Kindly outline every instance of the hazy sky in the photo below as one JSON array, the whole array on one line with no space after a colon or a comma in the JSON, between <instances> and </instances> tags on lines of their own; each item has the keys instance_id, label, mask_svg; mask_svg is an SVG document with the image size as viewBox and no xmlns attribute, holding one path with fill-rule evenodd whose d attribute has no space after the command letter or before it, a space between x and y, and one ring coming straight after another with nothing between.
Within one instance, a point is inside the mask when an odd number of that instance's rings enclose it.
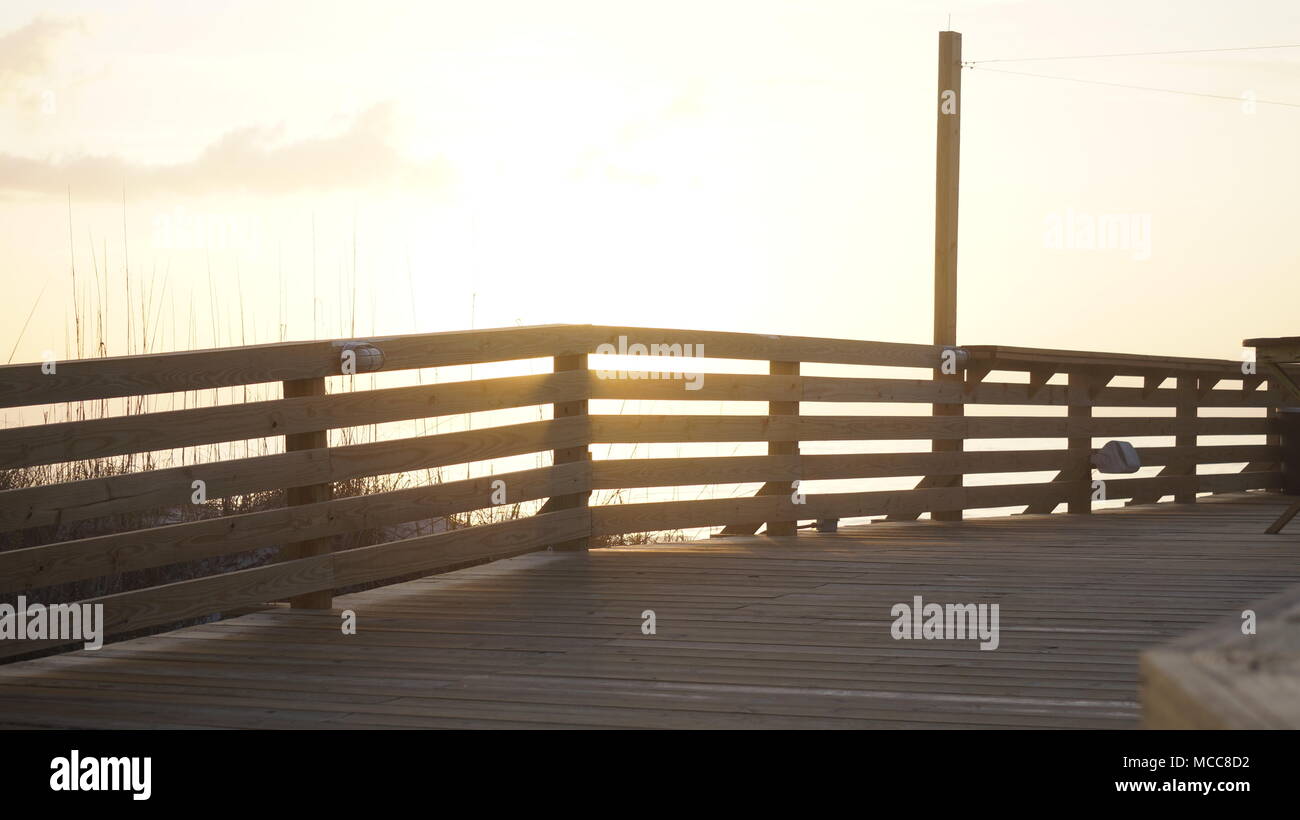
<instances>
[{"instance_id":1,"label":"hazy sky","mask_svg":"<svg viewBox=\"0 0 1300 820\"><path fill-rule=\"evenodd\" d=\"M741 330L928 342L932 275L936 44L950 12L969 60L1300 43L1300 4L1293 2L830 2L383 2L90 2L7 0L0 8L0 257L7 296L0 304L0 352L6 359L31 308L37 306L14 361L63 352L72 301L68 200L79 290L107 275L112 350L123 352L126 257L136 302L147 287L160 348L275 340L351 333L387 333L465 328L490 326L571 321ZM1242 337L1300 333L1300 255L1297 245L1300 108L1247 104L1250 98L1300 103L1300 48L1214 54L989 64L964 72L959 342L1236 357ZM1231 100L1179 96L994 73L993 68L1224 95ZM1087 247L1089 229L1109 226L1111 247Z\"/></svg>"}]
</instances>

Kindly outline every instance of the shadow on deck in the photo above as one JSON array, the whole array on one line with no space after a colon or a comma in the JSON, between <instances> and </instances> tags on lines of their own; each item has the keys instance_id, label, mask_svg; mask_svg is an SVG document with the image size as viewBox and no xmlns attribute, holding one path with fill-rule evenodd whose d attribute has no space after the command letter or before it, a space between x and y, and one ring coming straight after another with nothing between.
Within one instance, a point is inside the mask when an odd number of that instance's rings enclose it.
<instances>
[{"instance_id":1,"label":"shadow on deck","mask_svg":"<svg viewBox=\"0 0 1300 820\"><path fill-rule=\"evenodd\" d=\"M501 727L813 728L1064 727L1126 728L1139 726L1138 652L1210 623L1239 617L1243 608L1300 581L1300 528L1272 536L1262 534L1286 498L1254 493L1209 497L1194 505L1164 504L1098 512L1090 516L1040 515L939 522L882 523L786 538L742 537L577 553L539 553L338 598L333 613L272 609L202 626L0 668L0 727L393 727L454 728ZM1000 647L982 652L974 640L893 640L891 607L917 596L934 603L999 604ZM356 612L358 635L341 634L339 610ZM656 635L642 634L643 611L655 611Z\"/></svg>"}]
</instances>

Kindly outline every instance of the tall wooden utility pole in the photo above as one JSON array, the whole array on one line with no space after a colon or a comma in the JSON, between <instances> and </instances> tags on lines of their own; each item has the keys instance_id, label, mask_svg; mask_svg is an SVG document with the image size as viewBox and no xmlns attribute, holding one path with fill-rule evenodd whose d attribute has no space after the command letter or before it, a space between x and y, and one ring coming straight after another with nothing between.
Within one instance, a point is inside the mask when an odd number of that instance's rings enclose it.
<instances>
[{"instance_id":1,"label":"tall wooden utility pole","mask_svg":"<svg viewBox=\"0 0 1300 820\"><path fill-rule=\"evenodd\" d=\"M939 35L937 120L934 318L933 344L954 347L957 342L957 274L958 202L960 150L961 80L961 33L943 30ZM963 448L961 438L950 440L932 440L932 452L960 452ZM933 404L932 416L963 416L963 404ZM963 483L962 474L956 473L939 478L932 486L960 487ZM958 510L931 513L935 520L962 520L962 511ZM962 382L961 373L945 374L936 367L934 380Z\"/></svg>"}]
</instances>

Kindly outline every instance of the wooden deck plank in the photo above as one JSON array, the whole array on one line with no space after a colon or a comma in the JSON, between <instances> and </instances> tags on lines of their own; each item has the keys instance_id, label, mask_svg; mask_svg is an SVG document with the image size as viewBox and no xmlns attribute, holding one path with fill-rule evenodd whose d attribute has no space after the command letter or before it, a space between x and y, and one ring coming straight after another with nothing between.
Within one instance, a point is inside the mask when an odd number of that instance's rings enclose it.
<instances>
[{"instance_id":1,"label":"wooden deck plank","mask_svg":"<svg viewBox=\"0 0 1300 820\"><path fill-rule=\"evenodd\" d=\"M740 537L577 552L536 553L337 598L332 613L278 608L81 652L0 666L0 725L13 727L518 728L1135 728L1139 723L1138 654L1233 614L1259 600L1300 584L1300 534L1263 534L1285 497L1252 493L1203 498L1195 505L1132 506L1083 516L1029 515L950 522L916 521L843 526L838 533ZM890 636L891 607L916 595L935 603L998 603L1001 617L1000 648L981 652L974 641L896 641ZM338 612L354 610L359 634L343 636ZM642 611L656 611L657 635L641 634Z\"/></svg>"}]
</instances>

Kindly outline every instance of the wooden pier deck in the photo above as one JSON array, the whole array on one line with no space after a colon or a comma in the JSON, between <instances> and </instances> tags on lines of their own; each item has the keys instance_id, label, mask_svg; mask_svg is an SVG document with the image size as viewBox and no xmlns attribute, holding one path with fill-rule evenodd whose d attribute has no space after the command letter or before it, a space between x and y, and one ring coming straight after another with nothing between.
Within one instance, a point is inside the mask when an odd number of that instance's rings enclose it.
<instances>
[{"instance_id":1,"label":"wooden pier deck","mask_svg":"<svg viewBox=\"0 0 1300 820\"><path fill-rule=\"evenodd\" d=\"M1252 492L1205 497L1198 503L1133 506L1086 515L1029 515L950 522L893 522L841 528L840 533L740 537L585 552L540 552L337 598L332 612L278 608L81 652L0 666L0 727L545 728L773 728L1138 727L1138 652L1211 623L1236 617L1253 602L1300 583L1300 531L1263 535L1286 497ZM890 608L919 594L927 602L1000 604L1000 647L982 652L974 641L892 639ZM342 635L338 611L356 612L358 634ZM642 612L655 611L656 635L642 635Z\"/></svg>"}]
</instances>

